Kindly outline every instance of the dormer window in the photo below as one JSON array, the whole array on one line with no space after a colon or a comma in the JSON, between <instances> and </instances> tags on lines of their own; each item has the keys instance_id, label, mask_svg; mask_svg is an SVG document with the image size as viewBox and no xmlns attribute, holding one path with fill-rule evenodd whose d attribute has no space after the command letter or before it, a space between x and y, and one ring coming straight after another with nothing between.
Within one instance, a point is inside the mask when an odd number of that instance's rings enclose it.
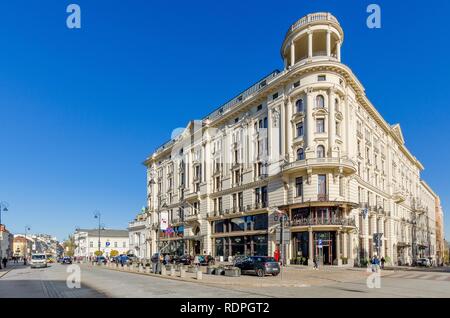
<instances>
[{"instance_id":1,"label":"dormer window","mask_svg":"<svg viewBox=\"0 0 450 318\"><path fill-rule=\"evenodd\" d=\"M299 148L297 151L297 159L298 161L306 159L304 157L304 152L303 148Z\"/></svg>"},{"instance_id":2,"label":"dormer window","mask_svg":"<svg viewBox=\"0 0 450 318\"><path fill-rule=\"evenodd\" d=\"M257 107L257 111L263 110L262 109L262 105L258 105Z\"/></svg>"},{"instance_id":3,"label":"dormer window","mask_svg":"<svg viewBox=\"0 0 450 318\"><path fill-rule=\"evenodd\" d=\"M318 78L319 83L321 81L326 81L326 75L319 75Z\"/></svg>"},{"instance_id":4,"label":"dormer window","mask_svg":"<svg viewBox=\"0 0 450 318\"><path fill-rule=\"evenodd\" d=\"M296 112L299 113L304 112L304 104L303 99L300 99L296 101Z\"/></svg>"},{"instance_id":5,"label":"dormer window","mask_svg":"<svg viewBox=\"0 0 450 318\"><path fill-rule=\"evenodd\" d=\"M276 92L274 95L273 93L272 99L274 100L278 98L279 96L278 92L277 94Z\"/></svg>"},{"instance_id":6,"label":"dormer window","mask_svg":"<svg viewBox=\"0 0 450 318\"><path fill-rule=\"evenodd\" d=\"M325 106L325 100L323 95L318 95L316 98L316 107L319 108L324 108Z\"/></svg>"},{"instance_id":7,"label":"dormer window","mask_svg":"<svg viewBox=\"0 0 450 318\"><path fill-rule=\"evenodd\" d=\"M325 156L325 147L323 145L319 145L317 148L317 158L324 158Z\"/></svg>"}]
</instances>

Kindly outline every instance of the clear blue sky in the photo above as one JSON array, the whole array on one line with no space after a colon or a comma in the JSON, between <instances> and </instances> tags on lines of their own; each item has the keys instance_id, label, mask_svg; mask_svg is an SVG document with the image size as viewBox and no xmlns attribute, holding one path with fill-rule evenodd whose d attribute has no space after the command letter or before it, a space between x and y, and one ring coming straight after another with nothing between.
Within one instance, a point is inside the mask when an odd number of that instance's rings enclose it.
<instances>
[{"instance_id":1,"label":"clear blue sky","mask_svg":"<svg viewBox=\"0 0 450 318\"><path fill-rule=\"evenodd\" d=\"M93 212L96 208L102 212L105 225L110 228L124 228L146 201L146 174L142 161L160 144L168 139L173 128L184 126L190 119L198 119L274 69L283 67L279 52L283 37L291 23L309 12L329 11L338 17L346 33L342 52L343 62L350 66L366 88L369 98L389 123L401 123L408 148L427 167L422 176L441 197L446 211L450 210L449 168L450 154L448 125L450 101L450 68L448 23L449 1L341 1L323 0L267 1L174 1L73 0L20 1L2 1L0 9L0 199L10 202L10 210L2 218L13 232L22 232L27 223L34 232L45 232L64 238L76 227L95 227ZM371 30L366 27L366 6L376 2L382 7L382 30ZM66 5L78 3L82 10L82 30L69 30L66 26ZM446 225L447 239L450 231L450 216L447 212Z\"/></svg>"}]
</instances>

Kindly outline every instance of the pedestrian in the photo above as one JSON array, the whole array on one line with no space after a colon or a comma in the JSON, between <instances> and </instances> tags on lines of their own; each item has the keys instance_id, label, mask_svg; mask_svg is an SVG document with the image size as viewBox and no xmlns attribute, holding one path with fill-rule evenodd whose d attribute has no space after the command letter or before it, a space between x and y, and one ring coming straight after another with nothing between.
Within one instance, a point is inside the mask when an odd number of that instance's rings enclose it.
<instances>
[{"instance_id":1,"label":"pedestrian","mask_svg":"<svg viewBox=\"0 0 450 318\"><path fill-rule=\"evenodd\" d=\"M314 264L313 268L314 270L318 270L318 261L317 257L315 258L313 258L313 264Z\"/></svg>"},{"instance_id":2,"label":"pedestrian","mask_svg":"<svg viewBox=\"0 0 450 318\"><path fill-rule=\"evenodd\" d=\"M170 255L168 254L166 254L164 258L164 264L167 265L170 263Z\"/></svg>"},{"instance_id":3,"label":"pedestrian","mask_svg":"<svg viewBox=\"0 0 450 318\"><path fill-rule=\"evenodd\" d=\"M194 265L197 266L199 265L199 259L198 255L195 255L194 260Z\"/></svg>"},{"instance_id":4,"label":"pedestrian","mask_svg":"<svg viewBox=\"0 0 450 318\"><path fill-rule=\"evenodd\" d=\"M384 257L382 257L381 260L381 269L384 269L384 266L386 261Z\"/></svg>"},{"instance_id":5,"label":"pedestrian","mask_svg":"<svg viewBox=\"0 0 450 318\"><path fill-rule=\"evenodd\" d=\"M280 258L280 252L278 248L279 247L277 247L274 252L274 258L276 262L279 262Z\"/></svg>"},{"instance_id":6,"label":"pedestrian","mask_svg":"<svg viewBox=\"0 0 450 318\"><path fill-rule=\"evenodd\" d=\"M4 269L5 268L6 268L8 260L5 256L2 261Z\"/></svg>"}]
</instances>

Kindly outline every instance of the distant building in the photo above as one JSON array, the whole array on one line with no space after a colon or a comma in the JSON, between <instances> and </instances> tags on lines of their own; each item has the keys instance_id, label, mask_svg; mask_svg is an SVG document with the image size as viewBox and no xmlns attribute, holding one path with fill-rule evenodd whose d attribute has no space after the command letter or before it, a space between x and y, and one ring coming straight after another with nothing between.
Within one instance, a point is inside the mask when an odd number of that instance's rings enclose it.
<instances>
[{"instance_id":1,"label":"distant building","mask_svg":"<svg viewBox=\"0 0 450 318\"><path fill-rule=\"evenodd\" d=\"M13 236L6 228L3 224L0 224L0 258L7 257L9 257L8 258L12 256L13 240Z\"/></svg>"},{"instance_id":2,"label":"distant building","mask_svg":"<svg viewBox=\"0 0 450 318\"><path fill-rule=\"evenodd\" d=\"M150 252L150 226L151 226L149 214L147 213L145 207L136 217L133 221L129 222L128 228L129 234L129 244L130 252L136 256L140 259L147 259L151 257Z\"/></svg>"},{"instance_id":3,"label":"distant building","mask_svg":"<svg viewBox=\"0 0 450 318\"><path fill-rule=\"evenodd\" d=\"M13 255L17 257L23 257L26 255L30 256L28 255L32 252L33 240L29 237L27 235L26 239L24 235L14 235L13 242Z\"/></svg>"},{"instance_id":4,"label":"distant building","mask_svg":"<svg viewBox=\"0 0 450 318\"><path fill-rule=\"evenodd\" d=\"M97 229L77 229L74 234L74 238L76 246L74 256L77 257L90 257L95 255L95 251L99 250L98 243L100 238L100 249L103 253L104 256L109 257L112 250L117 250L121 254L126 254L129 250L129 235L127 230L104 229L100 231Z\"/></svg>"}]
</instances>

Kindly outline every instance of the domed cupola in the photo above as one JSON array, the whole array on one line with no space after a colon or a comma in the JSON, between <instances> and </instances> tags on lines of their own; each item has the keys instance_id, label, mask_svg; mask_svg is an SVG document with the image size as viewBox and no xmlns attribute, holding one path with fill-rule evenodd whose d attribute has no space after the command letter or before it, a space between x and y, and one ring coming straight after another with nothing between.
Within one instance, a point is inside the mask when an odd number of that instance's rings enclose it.
<instances>
[{"instance_id":1,"label":"domed cupola","mask_svg":"<svg viewBox=\"0 0 450 318\"><path fill-rule=\"evenodd\" d=\"M344 38L344 33L337 19L331 13L312 13L300 19L291 26L287 32L281 48L281 55L284 61L285 68L289 68L298 63L303 63L323 60L327 60L341 62L341 48Z\"/></svg>"}]
</instances>

